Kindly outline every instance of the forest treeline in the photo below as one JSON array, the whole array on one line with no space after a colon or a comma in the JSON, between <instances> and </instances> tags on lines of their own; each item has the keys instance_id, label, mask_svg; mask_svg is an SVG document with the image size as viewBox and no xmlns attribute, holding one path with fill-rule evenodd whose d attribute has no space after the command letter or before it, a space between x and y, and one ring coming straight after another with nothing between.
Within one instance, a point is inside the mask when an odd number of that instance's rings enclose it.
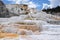
<instances>
[{"instance_id":1,"label":"forest treeline","mask_svg":"<svg viewBox=\"0 0 60 40\"><path fill-rule=\"evenodd\" d=\"M56 13L60 13L60 6L58 6L54 8L49 8L41 10L47 13L52 13L50 14Z\"/></svg>"}]
</instances>

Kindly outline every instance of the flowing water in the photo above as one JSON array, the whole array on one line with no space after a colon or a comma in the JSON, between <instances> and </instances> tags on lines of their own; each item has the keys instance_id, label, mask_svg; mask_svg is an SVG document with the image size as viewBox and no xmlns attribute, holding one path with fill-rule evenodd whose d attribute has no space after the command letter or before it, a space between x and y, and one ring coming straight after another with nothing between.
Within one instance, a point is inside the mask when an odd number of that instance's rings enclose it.
<instances>
[{"instance_id":1,"label":"flowing water","mask_svg":"<svg viewBox=\"0 0 60 40\"><path fill-rule=\"evenodd\" d=\"M20 36L18 39L15 40L29 40L29 38L31 39L32 38L33 40L60 40L60 23L58 21L60 21L60 20L57 20L60 19L60 17L49 14L47 14L45 12L37 12L36 14L30 13L28 15L20 15L20 16L10 17L10 18L0 18L0 24L5 25L11 23L12 24L12 23L16 23L16 22L22 22L22 23L26 23L26 24L32 24L32 23L38 26L36 26L42 28L42 30L39 35L28 35L28 37L27 38L21 38ZM55 19L56 17L57 19ZM14 28L13 28L14 29ZM13 31L14 31L14 30ZM28 38L28 39L27 38ZM1 40L2 40L2 39ZM5 39L4 39L5 40ZM6 40L7 40L7 39ZM12 39L11 39L12 40ZM13 40L14 40L14 39Z\"/></svg>"}]
</instances>

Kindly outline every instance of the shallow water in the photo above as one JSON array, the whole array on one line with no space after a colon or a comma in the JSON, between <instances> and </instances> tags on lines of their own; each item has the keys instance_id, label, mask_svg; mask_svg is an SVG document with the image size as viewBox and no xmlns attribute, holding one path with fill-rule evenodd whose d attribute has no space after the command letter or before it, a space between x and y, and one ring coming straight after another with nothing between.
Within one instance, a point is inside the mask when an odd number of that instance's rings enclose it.
<instances>
[{"instance_id":1,"label":"shallow water","mask_svg":"<svg viewBox=\"0 0 60 40\"><path fill-rule=\"evenodd\" d=\"M46 22L49 21L54 21L56 19L52 18L51 19L51 14L47 14L42 12L39 13L30 15L31 17L32 15L32 20L25 20L25 17L26 19L29 15L25 15L17 16L9 18L0 18L0 24L6 25L7 24L11 23L12 24L18 22L23 22L27 24L32 24L32 23L36 25L37 25L37 26L42 28L42 32L41 30L40 35L29 35L25 38L18 37L16 40L29 40L29 39L33 40L60 40L60 25L55 24L57 23L54 24ZM1 40L9 40L5 38L6 39L0 39ZM13 39L8 39L11 40L15 40L15 38ZM29 18L31 18L30 16ZM42 15L42 13L43 13L43 14ZM35 19L34 20L34 18L35 18ZM58 20L57 19L57 21L58 21ZM11 29L12 29L12 28L11 27ZM13 27L13 29L14 29L14 28ZM13 32L13 31L12 30L12 32ZM28 38L28 39L27 39L27 38Z\"/></svg>"}]
</instances>

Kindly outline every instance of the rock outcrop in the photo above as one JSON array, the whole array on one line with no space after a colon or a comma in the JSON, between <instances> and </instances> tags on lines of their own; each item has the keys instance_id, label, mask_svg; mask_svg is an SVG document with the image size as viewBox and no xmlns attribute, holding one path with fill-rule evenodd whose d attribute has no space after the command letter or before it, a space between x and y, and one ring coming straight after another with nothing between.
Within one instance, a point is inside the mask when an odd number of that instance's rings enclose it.
<instances>
[{"instance_id":1,"label":"rock outcrop","mask_svg":"<svg viewBox=\"0 0 60 40\"><path fill-rule=\"evenodd\" d=\"M14 15L18 16L16 14L9 12L9 11L6 7L4 3L0 0L0 17L3 18L7 18L12 16L16 16Z\"/></svg>"}]
</instances>

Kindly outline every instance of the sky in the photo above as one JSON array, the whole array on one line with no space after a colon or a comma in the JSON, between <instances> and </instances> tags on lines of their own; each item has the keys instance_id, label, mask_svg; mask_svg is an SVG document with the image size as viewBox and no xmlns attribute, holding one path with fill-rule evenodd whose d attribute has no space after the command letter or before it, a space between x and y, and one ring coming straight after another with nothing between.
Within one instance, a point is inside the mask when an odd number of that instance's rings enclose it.
<instances>
[{"instance_id":1,"label":"sky","mask_svg":"<svg viewBox=\"0 0 60 40\"><path fill-rule=\"evenodd\" d=\"M6 4L26 4L31 8L36 8L41 10L42 9L53 8L59 6L60 6L60 0L1 0Z\"/></svg>"}]
</instances>

